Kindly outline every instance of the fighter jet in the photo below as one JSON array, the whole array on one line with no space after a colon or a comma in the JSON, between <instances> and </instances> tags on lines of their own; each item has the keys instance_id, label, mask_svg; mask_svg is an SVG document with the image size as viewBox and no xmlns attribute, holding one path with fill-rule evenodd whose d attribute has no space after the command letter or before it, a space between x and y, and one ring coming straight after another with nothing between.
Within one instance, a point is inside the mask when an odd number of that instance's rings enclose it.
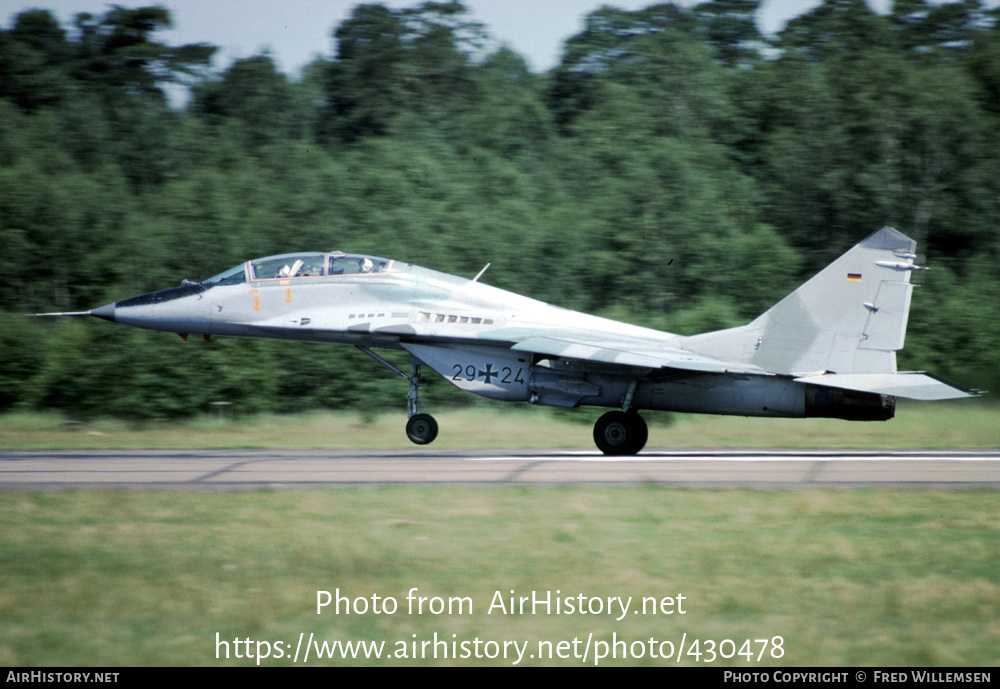
<instances>
[{"instance_id":1,"label":"fighter jet","mask_svg":"<svg viewBox=\"0 0 1000 689\"><path fill-rule=\"evenodd\" d=\"M887 420L894 416L896 398L939 400L974 396L980 393L923 372L898 372L895 354L903 345L911 297L916 242L887 226L869 236L748 325L686 337L569 310L484 284L480 274L468 279L377 256L336 252L293 253L251 260L201 282L186 280L181 286L125 299L88 311L45 315L87 315L134 327L191 335L266 338L352 345L408 382L406 434L417 445L432 443L439 431L434 417L420 410L421 367L429 367L462 390L491 399L567 408L585 405L613 408L598 419L592 432L597 447L607 455L634 455L644 447L648 434L640 409L763 417L825 417L855 420ZM409 354L409 374L382 357L375 349L403 350Z\"/></svg>"}]
</instances>

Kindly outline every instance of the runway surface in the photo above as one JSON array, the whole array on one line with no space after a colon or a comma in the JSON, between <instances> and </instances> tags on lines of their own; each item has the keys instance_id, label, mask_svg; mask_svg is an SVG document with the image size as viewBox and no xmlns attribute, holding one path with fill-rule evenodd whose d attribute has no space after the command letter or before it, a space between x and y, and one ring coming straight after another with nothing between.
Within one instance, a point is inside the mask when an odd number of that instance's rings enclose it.
<instances>
[{"instance_id":1,"label":"runway surface","mask_svg":"<svg viewBox=\"0 0 1000 689\"><path fill-rule=\"evenodd\" d=\"M653 483L680 487L774 489L883 487L955 489L1000 489L1000 451L705 450L646 450L636 457L605 457L595 450L436 451L423 449L408 451L280 450L78 451L0 452L0 490L41 490L110 488L186 490L224 490L402 484L582 484L605 485Z\"/></svg>"}]
</instances>

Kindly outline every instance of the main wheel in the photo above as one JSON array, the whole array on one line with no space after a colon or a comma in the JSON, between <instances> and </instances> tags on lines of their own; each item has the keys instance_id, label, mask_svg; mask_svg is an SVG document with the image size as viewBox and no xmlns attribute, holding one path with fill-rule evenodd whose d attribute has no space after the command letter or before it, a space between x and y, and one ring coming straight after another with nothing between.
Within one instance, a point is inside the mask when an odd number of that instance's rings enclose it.
<instances>
[{"instance_id":1,"label":"main wheel","mask_svg":"<svg viewBox=\"0 0 1000 689\"><path fill-rule=\"evenodd\" d=\"M601 416L596 423L594 429L594 439L598 448L606 455L633 455L639 452L644 446L648 438L648 428L644 420L635 412L610 411Z\"/></svg>"},{"instance_id":2,"label":"main wheel","mask_svg":"<svg viewBox=\"0 0 1000 689\"><path fill-rule=\"evenodd\" d=\"M431 415L423 413L418 413L409 418L406 425L406 432L409 439L414 443L420 445L425 445L431 443L436 437L438 433L438 425L435 419Z\"/></svg>"}]
</instances>

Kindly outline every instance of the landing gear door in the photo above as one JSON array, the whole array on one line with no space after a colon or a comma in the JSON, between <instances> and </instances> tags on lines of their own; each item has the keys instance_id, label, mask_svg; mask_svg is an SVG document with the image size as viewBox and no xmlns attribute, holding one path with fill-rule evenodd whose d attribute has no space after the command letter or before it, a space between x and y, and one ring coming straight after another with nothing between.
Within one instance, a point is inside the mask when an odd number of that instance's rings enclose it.
<instances>
[{"instance_id":1,"label":"landing gear door","mask_svg":"<svg viewBox=\"0 0 1000 689\"><path fill-rule=\"evenodd\" d=\"M512 401L526 401L529 396L528 387L530 355L498 347L446 345L427 345L402 343L403 347L418 359L464 391L493 399Z\"/></svg>"}]
</instances>

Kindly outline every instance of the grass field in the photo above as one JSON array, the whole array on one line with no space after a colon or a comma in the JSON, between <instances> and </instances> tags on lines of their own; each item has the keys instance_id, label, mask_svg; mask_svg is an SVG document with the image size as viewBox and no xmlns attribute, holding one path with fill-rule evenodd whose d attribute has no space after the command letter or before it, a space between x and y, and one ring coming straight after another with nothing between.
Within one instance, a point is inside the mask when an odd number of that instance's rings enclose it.
<instances>
[{"instance_id":1,"label":"grass field","mask_svg":"<svg viewBox=\"0 0 1000 689\"><path fill-rule=\"evenodd\" d=\"M875 491L691 491L652 486L634 488L520 487L407 487L240 493L86 491L0 494L0 665L254 665L258 641L286 641L290 656L301 632L324 641L384 641L389 652L437 638L459 643L516 641L537 656L540 642L579 641L574 655L564 658L523 658L522 665L581 665L584 641L591 639L589 666L600 642L625 641L633 658L603 659L602 664L662 664L650 656L649 638L662 655L687 636L682 665L708 661L709 641L715 642L716 664L747 668L769 665L995 665L1000 644L1000 494L993 492ZM575 598L633 597L628 614L593 614L489 610L497 594L508 600L512 589L516 597L536 592ZM385 660L312 660L309 664L512 664L513 658L444 658L440 656ZM339 590L356 612L316 612L317 592ZM673 614L638 608L642 598L674 598ZM221 640L252 640L238 660L234 643L216 659L216 633ZM423 614L410 614L405 597L412 588L428 599ZM398 603L395 614L375 614L373 596ZM289 665L289 658L262 661L264 665ZM759 638L769 643L758 663ZM753 660L737 654L752 649Z\"/></svg>"},{"instance_id":2,"label":"grass field","mask_svg":"<svg viewBox=\"0 0 1000 689\"><path fill-rule=\"evenodd\" d=\"M318 448L413 448L404 433L405 414L397 413L374 416L345 413L320 413L289 416L262 415L222 420L206 416L185 422L150 422L138 425L108 419L79 423L55 414L8 414L0 415L0 449L181 449L268 448L291 449ZM901 402L895 418L886 422L854 422L831 419L771 419L675 414L644 413L650 424L649 447L680 447L979 448L1000 447L1000 406L981 402L921 404ZM433 449L567 447L593 447L591 426L603 409L554 410L496 404L436 414L441 430Z\"/></svg>"},{"instance_id":3,"label":"grass field","mask_svg":"<svg viewBox=\"0 0 1000 689\"><path fill-rule=\"evenodd\" d=\"M319 642L382 642L379 659L310 658L309 665L513 665L647 665L675 664L678 645L685 642L681 665L711 664L750 669L761 666L995 665L1000 644L1000 492L891 490L766 491L690 490L650 485L636 487L528 486L472 487L400 486L249 492L83 491L0 493L0 666L252 665L267 650L263 665L289 665L301 635ZM364 423L358 416L323 414L134 426L107 421L73 425L53 416L0 416L0 448L286 447L407 447L400 416L386 415ZM651 424L650 446L989 447L999 446L997 410L987 404L906 406L887 424L814 420L786 421L679 416ZM590 446L592 412L496 411L492 407L441 414L442 434L434 447ZM559 598L564 610L502 610L514 595ZM338 591L355 609L317 613L317 591ZM406 596L412 588L425 599L422 613L410 613ZM616 598L632 599L625 615L614 606ZM673 599L673 607L650 609L649 603ZM396 611L374 612L392 600ZM565 611L570 602L589 611Z\"/></svg>"}]
</instances>

